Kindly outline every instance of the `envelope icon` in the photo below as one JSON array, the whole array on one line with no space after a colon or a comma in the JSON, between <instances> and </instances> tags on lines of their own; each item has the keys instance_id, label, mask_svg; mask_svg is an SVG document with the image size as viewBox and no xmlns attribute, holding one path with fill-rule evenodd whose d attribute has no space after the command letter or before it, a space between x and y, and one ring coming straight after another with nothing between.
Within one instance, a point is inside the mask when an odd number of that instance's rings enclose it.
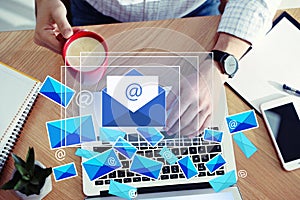
<instances>
[{"instance_id":1,"label":"envelope icon","mask_svg":"<svg viewBox=\"0 0 300 200\"><path fill-rule=\"evenodd\" d=\"M137 188L133 187L129 185L117 182L111 179L110 181L109 190L109 194L111 194L119 197L122 198L130 200L133 198L135 198L137 195Z\"/></svg>"},{"instance_id":2,"label":"envelope icon","mask_svg":"<svg viewBox=\"0 0 300 200\"><path fill-rule=\"evenodd\" d=\"M61 83L53 78L49 76L47 76L43 83L41 88L39 92L41 94L47 98L64 107L67 107L73 97L75 93L76 92L72 89Z\"/></svg>"},{"instance_id":3,"label":"envelope icon","mask_svg":"<svg viewBox=\"0 0 300 200\"><path fill-rule=\"evenodd\" d=\"M211 173L212 173L225 164L226 162L222 156L221 154L218 155L214 157L214 158L210 160L206 163L205 164L205 165L210 172Z\"/></svg>"},{"instance_id":4,"label":"envelope icon","mask_svg":"<svg viewBox=\"0 0 300 200\"><path fill-rule=\"evenodd\" d=\"M237 180L236 174L235 170L232 170L221 176L211 179L209 182L213 189L217 192L219 192L235 184L236 184Z\"/></svg>"},{"instance_id":5,"label":"envelope icon","mask_svg":"<svg viewBox=\"0 0 300 200\"><path fill-rule=\"evenodd\" d=\"M180 167L185 175L187 179L189 179L197 175L198 175L198 173L197 169L193 163L190 157L191 156L186 156L182 158L177 161Z\"/></svg>"},{"instance_id":6,"label":"envelope icon","mask_svg":"<svg viewBox=\"0 0 300 200\"><path fill-rule=\"evenodd\" d=\"M165 105L166 95L165 91L162 87L158 86L158 95L150 100L144 105L135 111L134 112L129 109L121 103L107 93L107 88L104 88L101 93L102 95L102 127L130 127L145 126L160 127L165 126ZM132 76L133 71L134 71L134 76L142 76L144 75L135 70L134 70L125 75L126 76Z\"/></svg>"},{"instance_id":7,"label":"envelope icon","mask_svg":"<svg viewBox=\"0 0 300 200\"><path fill-rule=\"evenodd\" d=\"M229 116L226 117L227 127L228 125L229 131L230 133L234 133L242 131L251 129L259 127L258 126L258 124L254 110L249 110L251 111L248 111L236 114Z\"/></svg>"},{"instance_id":8,"label":"envelope icon","mask_svg":"<svg viewBox=\"0 0 300 200\"><path fill-rule=\"evenodd\" d=\"M82 162L82 165L90 180L92 181L113 171L121 167L121 164L116 154L113 149L111 149L93 157L86 161Z\"/></svg>"},{"instance_id":9,"label":"envelope icon","mask_svg":"<svg viewBox=\"0 0 300 200\"><path fill-rule=\"evenodd\" d=\"M92 151L85 149L77 148L76 152L75 153L76 156L82 157L88 159L95 156L99 154L98 152Z\"/></svg>"},{"instance_id":10,"label":"envelope icon","mask_svg":"<svg viewBox=\"0 0 300 200\"><path fill-rule=\"evenodd\" d=\"M77 173L76 168L74 163L72 163L74 162L70 163L56 167L55 167L52 169L54 174L54 177L56 181L60 181L65 179L77 176Z\"/></svg>"},{"instance_id":11,"label":"envelope icon","mask_svg":"<svg viewBox=\"0 0 300 200\"><path fill-rule=\"evenodd\" d=\"M210 129L206 129L205 128L204 133L203 139L209 141L217 142L221 142L222 141L223 133L223 132Z\"/></svg>"},{"instance_id":12,"label":"envelope icon","mask_svg":"<svg viewBox=\"0 0 300 200\"><path fill-rule=\"evenodd\" d=\"M113 129L108 128L100 127L99 131L100 137L100 141L107 142L114 142L120 137L124 138L126 134L125 132Z\"/></svg>"},{"instance_id":13,"label":"envelope icon","mask_svg":"<svg viewBox=\"0 0 300 200\"><path fill-rule=\"evenodd\" d=\"M114 148L118 151L123 155L129 159L131 159L137 151L137 148L121 137L120 136L116 142L115 141Z\"/></svg>"},{"instance_id":14,"label":"envelope icon","mask_svg":"<svg viewBox=\"0 0 300 200\"><path fill-rule=\"evenodd\" d=\"M241 132L234 134L233 137L234 140L241 150L245 155L248 159L249 158L257 151L257 149L253 143Z\"/></svg>"},{"instance_id":15,"label":"envelope icon","mask_svg":"<svg viewBox=\"0 0 300 200\"><path fill-rule=\"evenodd\" d=\"M142 137L143 135L143 137L150 145L154 147L162 140L163 140L164 137L159 131L152 127L140 127L138 128L137 129L137 130Z\"/></svg>"},{"instance_id":16,"label":"envelope icon","mask_svg":"<svg viewBox=\"0 0 300 200\"><path fill-rule=\"evenodd\" d=\"M158 179L159 176L162 168L163 167L163 163L153 160L149 158L137 155L135 155L133 159L132 163L130 167L130 171L138 173L142 175L144 175L154 179Z\"/></svg>"},{"instance_id":17,"label":"envelope icon","mask_svg":"<svg viewBox=\"0 0 300 200\"><path fill-rule=\"evenodd\" d=\"M76 145L81 143L84 142L96 141L96 138L93 123L91 114L87 116L82 116L52 121L46 123L47 130L51 149L57 148L65 146Z\"/></svg>"}]
</instances>

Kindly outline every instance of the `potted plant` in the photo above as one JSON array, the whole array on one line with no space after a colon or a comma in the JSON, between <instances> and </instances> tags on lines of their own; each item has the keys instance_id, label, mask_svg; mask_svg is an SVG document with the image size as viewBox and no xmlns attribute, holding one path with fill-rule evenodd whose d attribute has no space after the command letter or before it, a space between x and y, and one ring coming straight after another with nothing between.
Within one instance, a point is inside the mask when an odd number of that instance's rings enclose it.
<instances>
[{"instance_id":1,"label":"potted plant","mask_svg":"<svg viewBox=\"0 0 300 200\"><path fill-rule=\"evenodd\" d=\"M33 148L29 148L26 158L26 161L22 160L18 155L12 154L14 161L15 171L12 179L0 187L0 189L7 190L15 190L20 197L24 199L40 199L47 195L52 189L52 184L50 175L52 172L52 168L47 168L39 162L35 161L34 150Z\"/></svg>"}]
</instances>

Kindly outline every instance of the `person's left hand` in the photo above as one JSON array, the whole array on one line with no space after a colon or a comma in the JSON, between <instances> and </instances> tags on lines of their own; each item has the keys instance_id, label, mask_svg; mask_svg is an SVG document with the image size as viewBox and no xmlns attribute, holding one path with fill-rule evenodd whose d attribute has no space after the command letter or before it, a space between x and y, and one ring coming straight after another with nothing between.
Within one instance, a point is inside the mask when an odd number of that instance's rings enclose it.
<instances>
[{"instance_id":1,"label":"person's left hand","mask_svg":"<svg viewBox=\"0 0 300 200\"><path fill-rule=\"evenodd\" d=\"M219 94L220 89L224 89L223 84L227 76L222 75L217 68L216 63L209 60L205 60L200 66L200 70L199 75L193 74L180 81L180 95L176 94L170 92L167 98L167 111L168 115L166 125L166 130L169 135L179 134L179 132L181 136L186 136L190 138L199 135L205 128L210 127L211 124L214 98L218 98L215 96ZM180 97L180 103L178 102Z\"/></svg>"}]
</instances>

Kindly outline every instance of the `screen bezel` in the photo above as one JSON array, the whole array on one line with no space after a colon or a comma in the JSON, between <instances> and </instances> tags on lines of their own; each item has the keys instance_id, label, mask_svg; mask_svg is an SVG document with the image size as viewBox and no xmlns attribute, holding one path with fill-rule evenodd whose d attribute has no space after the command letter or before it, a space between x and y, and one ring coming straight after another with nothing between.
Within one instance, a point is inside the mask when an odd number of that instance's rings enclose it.
<instances>
[{"instance_id":1,"label":"screen bezel","mask_svg":"<svg viewBox=\"0 0 300 200\"><path fill-rule=\"evenodd\" d=\"M292 103L294 107L295 107L294 103L291 97L287 96L282 98L277 99L261 104L261 109L264 120L268 130L270 136L276 149L278 156L279 157L284 169L288 171L294 170L295 169L300 168L300 158L289 162L285 162L283 158L282 154L279 148L273 133L269 122L265 112L267 110L281 106L287 104ZM296 109L296 113L298 116L299 118L299 112L298 114Z\"/></svg>"}]
</instances>

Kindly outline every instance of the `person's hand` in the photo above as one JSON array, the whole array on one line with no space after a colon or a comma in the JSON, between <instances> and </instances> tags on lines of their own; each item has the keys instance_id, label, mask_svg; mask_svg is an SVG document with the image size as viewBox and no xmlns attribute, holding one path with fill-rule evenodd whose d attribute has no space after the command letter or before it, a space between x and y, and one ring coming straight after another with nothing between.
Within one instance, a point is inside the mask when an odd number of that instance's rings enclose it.
<instances>
[{"instance_id":1,"label":"person's hand","mask_svg":"<svg viewBox=\"0 0 300 200\"><path fill-rule=\"evenodd\" d=\"M66 16L67 12L65 7L63 3L59 0L36 0L36 25L34 37L34 42L38 45L45 47L57 53L61 53L65 40L70 37L74 33L68 21Z\"/></svg>"},{"instance_id":2,"label":"person's hand","mask_svg":"<svg viewBox=\"0 0 300 200\"><path fill-rule=\"evenodd\" d=\"M219 93L220 95L220 90L224 89L223 84L227 76L220 73L220 72L217 68L216 63L209 60L205 60L200 66L200 70L199 75L195 74L190 75L182 80L180 82L180 96L174 92L170 92L167 97L167 111L168 115L166 125L166 130L167 134L172 135L180 133L180 136L186 136L190 138L194 137L198 135L206 128L211 127L213 109L214 105L213 104L218 98Z\"/></svg>"}]
</instances>

